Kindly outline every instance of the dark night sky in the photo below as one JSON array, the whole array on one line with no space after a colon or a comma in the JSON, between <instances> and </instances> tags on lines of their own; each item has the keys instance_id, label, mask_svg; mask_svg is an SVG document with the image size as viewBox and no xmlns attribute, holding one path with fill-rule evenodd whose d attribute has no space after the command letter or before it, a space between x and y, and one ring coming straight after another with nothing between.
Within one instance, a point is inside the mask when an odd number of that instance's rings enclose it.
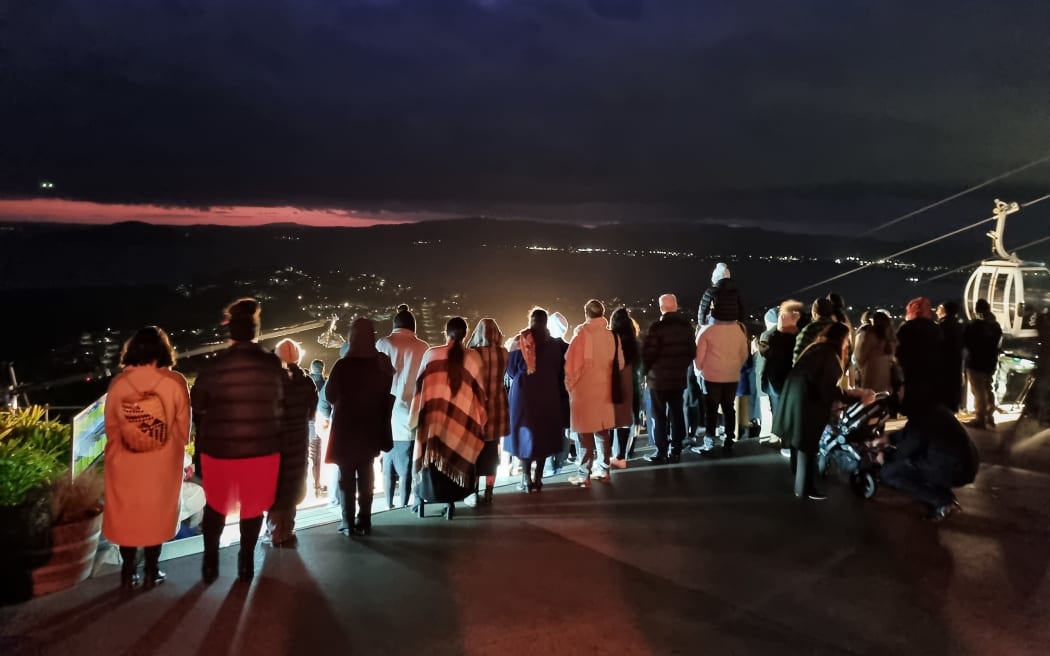
<instances>
[{"instance_id":1,"label":"dark night sky","mask_svg":"<svg viewBox=\"0 0 1050 656\"><path fill-rule=\"evenodd\" d=\"M754 206L739 212L802 221L802 208L776 210L753 199L786 195L816 198L840 215L860 190L880 199L865 206L873 217L896 209L889 197L949 193L1050 152L1050 4L1042 0L834 0L420 0L118 0L18 0L0 4L0 194L30 195L40 179L54 179L64 197L107 202L391 207L404 209L565 216L572 206L599 217L615 207L656 207L680 217L731 212L732 199L749 198ZM1050 177L1046 165L1010 181L1038 191Z\"/></svg>"}]
</instances>

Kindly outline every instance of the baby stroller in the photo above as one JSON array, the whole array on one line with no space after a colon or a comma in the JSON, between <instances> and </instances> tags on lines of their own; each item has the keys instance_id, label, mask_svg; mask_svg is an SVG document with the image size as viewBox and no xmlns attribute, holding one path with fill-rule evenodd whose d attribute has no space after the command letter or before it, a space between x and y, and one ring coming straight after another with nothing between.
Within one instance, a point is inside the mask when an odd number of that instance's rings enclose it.
<instances>
[{"instance_id":1,"label":"baby stroller","mask_svg":"<svg viewBox=\"0 0 1050 656\"><path fill-rule=\"evenodd\" d=\"M891 412L894 398L891 394L883 392L876 395L876 400L867 406L857 402L847 407L837 422L829 424L822 435L817 454L817 464L819 475L826 476L832 467L849 476L850 485L855 494L865 499L871 498L877 490L879 465L876 458L882 447L873 447L868 444L881 436L885 428L885 423Z\"/></svg>"}]
</instances>

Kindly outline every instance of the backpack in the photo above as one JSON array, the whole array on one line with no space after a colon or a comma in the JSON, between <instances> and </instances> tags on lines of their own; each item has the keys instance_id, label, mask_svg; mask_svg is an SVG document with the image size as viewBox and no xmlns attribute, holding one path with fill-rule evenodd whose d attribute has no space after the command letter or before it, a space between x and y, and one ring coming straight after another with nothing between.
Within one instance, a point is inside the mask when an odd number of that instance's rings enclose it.
<instances>
[{"instance_id":1,"label":"backpack","mask_svg":"<svg viewBox=\"0 0 1050 656\"><path fill-rule=\"evenodd\" d=\"M168 423L165 408L160 397L154 390L160 384L160 380L151 388L143 393L128 380L135 393L124 398L121 403L120 415L121 423L121 436L124 446L132 452L147 452L159 449L166 444L168 437L167 427Z\"/></svg>"}]
</instances>

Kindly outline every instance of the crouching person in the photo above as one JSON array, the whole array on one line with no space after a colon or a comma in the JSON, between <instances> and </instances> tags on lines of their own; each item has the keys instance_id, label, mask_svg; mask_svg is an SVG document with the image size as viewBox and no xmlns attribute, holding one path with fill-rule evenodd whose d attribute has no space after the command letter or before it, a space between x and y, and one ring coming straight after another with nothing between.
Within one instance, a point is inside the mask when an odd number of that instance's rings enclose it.
<instances>
[{"instance_id":1,"label":"crouching person","mask_svg":"<svg viewBox=\"0 0 1050 656\"><path fill-rule=\"evenodd\" d=\"M394 372L389 356L375 350L376 334L373 321L360 317L351 324L348 353L334 365L324 390L325 397L332 407L331 431L325 461L339 466L339 485L343 493L343 522L339 530L348 535L369 535L371 528L371 515L374 487L374 458L392 449L391 418L394 398L390 393ZM354 517L355 485L358 511Z\"/></svg>"},{"instance_id":2,"label":"crouching person","mask_svg":"<svg viewBox=\"0 0 1050 656\"><path fill-rule=\"evenodd\" d=\"M929 509L929 518L938 523L960 508L952 489L974 482L979 466L979 454L965 429L946 408L938 405L912 417L894 440L897 449L890 452L880 474L882 482L903 492L924 504Z\"/></svg>"}]
</instances>

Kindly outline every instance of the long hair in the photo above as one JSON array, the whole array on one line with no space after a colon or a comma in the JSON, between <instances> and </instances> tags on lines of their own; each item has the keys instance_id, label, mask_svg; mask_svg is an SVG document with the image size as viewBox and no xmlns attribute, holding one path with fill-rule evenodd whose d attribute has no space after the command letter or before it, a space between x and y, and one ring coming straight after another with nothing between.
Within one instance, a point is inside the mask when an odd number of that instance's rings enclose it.
<instances>
[{"instance_id":1,"label":"long hair","mask_svg":"<svg viewBox=\"0 0 1050 656\"><path fill-rule=\"evenodd\" d=\"M878 312L872 313L872 330L885 342L885 354L891 354L895 351L896 337L889 316L884 313Z\"/></svg>"},{"instance_id":2,"label":"long hair","mask_svg":"<svg viewBox=\"0 0 1050 656\"><path fill-rule=\"evenodd\" d=\"M530 311L529 320L529 329L531 332L534 340L538 343L542 343L547 341L551 338L548 326L548 312L544 309L539 307L535 307Z\"/></svg>"},{"instance_id":3,"label":"long hair","mask_svg":"<svg viewBox=\"0 0 1050 656\"><path fill-rule=\"evenodd\" d=\"M849 356L844 354L846 345L848 344L850 337L850 330L844 323L834 322L821 331L813 344L820 344L825 343L833 347L838 358L841 367L845 372L847 365L845 358Z\"/></svg>"},{"instance_id":4,"label":"long hair","mask_svg":"<svg viewBox=\"0 0 1050 656\"><path fill-rule=\"evenodd\" d=\"M167 367L173 365L176 358L174 349L167 334L160 328L156 326L148 326L139 330L124 343L120 358L121 367L154 364L158 367Z\"/></svg>"},{"instance_id":5,"label":"long hair","mask_svg":"<svg viewBox=\"0 0 1050 656\"><path fill-rule=\"evenodd\" d=\"M503 335L496 321L491 318L484 318L479 321L474 330L468 345L471 348L486 347L496 345L501 345L503 342Z\"/></svg>"},{"instance_id":6,"label":"long hair","mask_svg":"<svg viewBox=\"0 0 1050 656\"><path fill-rule=\"evenodd\" d=\"M610 330L618 336L622 346L625 362L634 364L638 355L638 327L636 322L630 316L625 307L620 307L613 312L610 318Z\"/></svg>"},{"instance_id":7,"label":"long hair","mask_svg":"<svg viewBox=\"0 0 1050 656\"><path fill-rule=\"evenodd\" d=\"M447 372L450 388L453 396L458 392L463 380L465 352L463 343L468 331L467 322L461 317L452 317L446 322L445 333L449 341L448 361L450 365Z\"/></svg>"}]
</instances>

